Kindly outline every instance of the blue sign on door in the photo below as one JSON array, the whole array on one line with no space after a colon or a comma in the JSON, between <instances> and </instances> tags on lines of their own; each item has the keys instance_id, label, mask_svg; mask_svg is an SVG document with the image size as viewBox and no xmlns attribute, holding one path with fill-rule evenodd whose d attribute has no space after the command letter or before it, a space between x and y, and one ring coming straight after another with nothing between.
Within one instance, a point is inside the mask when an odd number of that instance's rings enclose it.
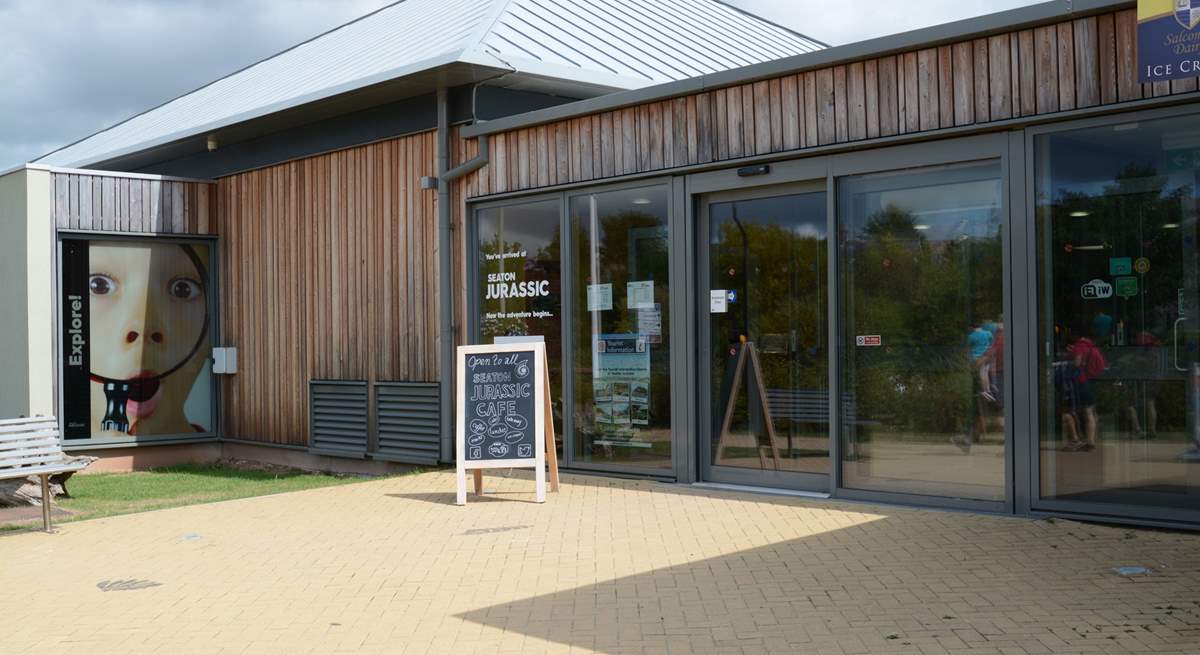
<instances>
[{"instance_id":1,"label":"blue sign on door","mask_svg":"<svg viewBox=\"0 0 1200 655\"><path fill-rule=\"evenodd\" d=\"M1200 0L1138 0L1137 16L1138 22L1137 38L1139 77L1141 83L1158 82L1200 75L1200 6Z\"/></svg>"}]
</instances>

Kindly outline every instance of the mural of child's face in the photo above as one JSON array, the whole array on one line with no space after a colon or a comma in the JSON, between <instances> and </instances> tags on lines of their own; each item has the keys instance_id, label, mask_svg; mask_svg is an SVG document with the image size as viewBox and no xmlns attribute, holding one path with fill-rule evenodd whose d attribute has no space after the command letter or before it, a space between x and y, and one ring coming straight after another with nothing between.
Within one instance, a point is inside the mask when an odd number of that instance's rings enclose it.
<instances>
[{"instance_id":1,"label":"mural of child's face","mask_svg":"<svg viewBox=\"0 0 1200 655\"><path fill-rule=\"evenodd\" d=\"M95 241L89 245L90 370L94 375L119 380L151 379L173 369L192 353L205 328L207 300L202 272L179 244L110 243ZM191 428L183 417L183 405L205 360L203 354L197 353L181 368L160 381L136 385L127 407L132 432L147 433L191 432ZM92 395L93 425L97 426L104 413L105 404L101 385L94 381ZM192 246L202 261L207 259L205 246ZM146 422L159 424L160 429L146 430Z\"/></svg>"}]
</instances>

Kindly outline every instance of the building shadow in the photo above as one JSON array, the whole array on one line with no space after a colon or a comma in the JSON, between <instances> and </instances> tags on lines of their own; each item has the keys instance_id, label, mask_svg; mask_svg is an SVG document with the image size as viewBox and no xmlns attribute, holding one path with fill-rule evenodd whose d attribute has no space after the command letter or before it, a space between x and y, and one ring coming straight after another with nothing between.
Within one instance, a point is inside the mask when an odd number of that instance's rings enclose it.
<instances>
[{"instance_id":1,"label":"building shadow","mask_svg":"<svg viewBox=\"0 0 1200 655\"><path fill-rule=\"evenodd\" d=\"M1152 632L1157 643L1186 649L1200 640L1200 537L1059 521L1041 521L889 507L887 515L855 514L856 522L845 527L815 528L807 536L490 606L456 615L470 622L563 645L607 653L764 651L779 652L941 652L958 648L1018 649L1023 645L1044 653L1062 649L1142 647L1139 637ZM1114 567L1131 564L1149 566L1153 572L1143 581L1117 575ZM779 500L803 510L808 503L790 498ZM823 508L834 515L847 509L825 503Z\"/></svg>"}]
</instances>

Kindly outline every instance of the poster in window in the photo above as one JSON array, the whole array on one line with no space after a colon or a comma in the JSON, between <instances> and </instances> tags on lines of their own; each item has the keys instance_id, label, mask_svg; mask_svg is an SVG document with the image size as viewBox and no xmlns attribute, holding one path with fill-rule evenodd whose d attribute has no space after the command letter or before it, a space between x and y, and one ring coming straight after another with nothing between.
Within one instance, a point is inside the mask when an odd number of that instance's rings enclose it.
<instances>
[{"instance_id":1,"label":"poster in window","mask_svg":"<svg viewBox=\"0 0 1200 655\"><path fill-rule=\"evenodd\" d=\"M213 431L211 369L209 245L201 243L64 239L63 243L62 315L64 438L69 439L101 438L106 439L206 433Z\"/></svg>"}]
</instances>

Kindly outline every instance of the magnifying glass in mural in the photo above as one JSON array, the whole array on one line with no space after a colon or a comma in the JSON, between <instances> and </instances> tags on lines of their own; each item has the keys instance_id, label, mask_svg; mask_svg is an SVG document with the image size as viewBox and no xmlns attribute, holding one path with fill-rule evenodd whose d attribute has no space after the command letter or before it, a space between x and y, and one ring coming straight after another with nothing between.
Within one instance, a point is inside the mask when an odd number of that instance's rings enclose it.
<instances>
[{"instance_id":1,"label":"magnifying glass in mural","mask_svg":"<svg viewBox=\"0 0 1200 655\"><path fill-rule=\"evenodd\" d=\"M188 422L183 407L206 359L197 355L206 342L209 320L206 263L196 249L205 247L172 243L142 244L94 241L89 245L90 380L104 392L104 414L100 418L97 393L93 392L93 429L131 434L165 434L204 431L203 427Z\"/></svg>"}]
</instances>

